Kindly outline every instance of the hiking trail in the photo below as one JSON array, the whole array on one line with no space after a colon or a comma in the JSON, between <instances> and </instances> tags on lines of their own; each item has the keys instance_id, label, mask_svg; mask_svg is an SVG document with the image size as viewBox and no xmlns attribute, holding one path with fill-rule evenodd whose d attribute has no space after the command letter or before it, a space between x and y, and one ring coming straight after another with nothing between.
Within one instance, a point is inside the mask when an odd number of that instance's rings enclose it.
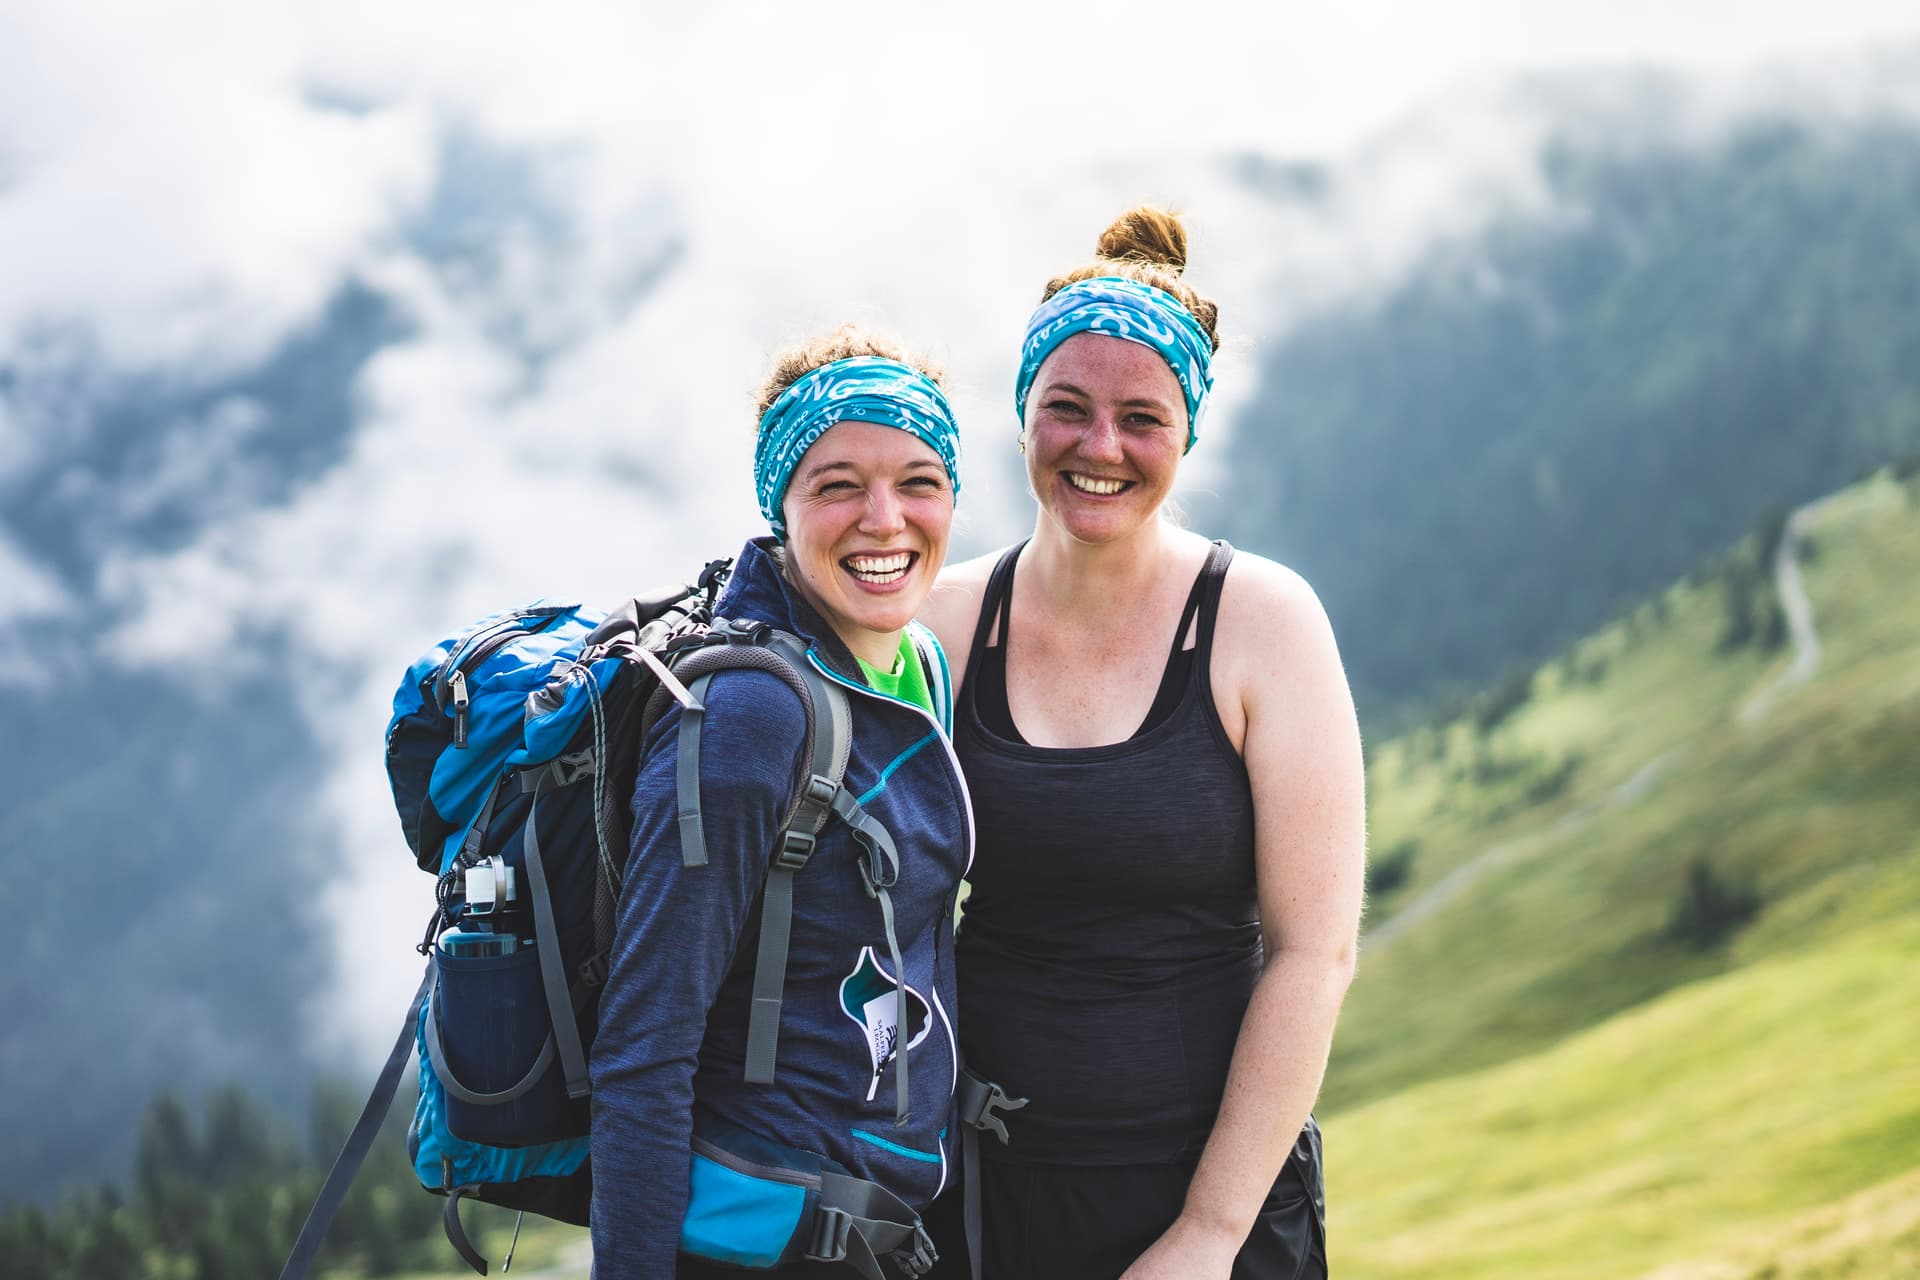
<instances>
[{"instance_id":1,"label":"hiking trail","mask_svg":"<svg viewBox=\"0 0 1920 1280\"><path fill-rule=\"evenodd\" d=\"M1829 499L1821 499L1797 509L1787 523L1774 556L1774 573L1778 598L1786 618L1795 654L1789 666L1754 693L1740 710L1740 724L1751 725L1760 721L1782 696L1803 685L1817 672L1821 659L1821 646L1799 561L1800 548L1812 520Z\"/></svg>"}]
</instances>

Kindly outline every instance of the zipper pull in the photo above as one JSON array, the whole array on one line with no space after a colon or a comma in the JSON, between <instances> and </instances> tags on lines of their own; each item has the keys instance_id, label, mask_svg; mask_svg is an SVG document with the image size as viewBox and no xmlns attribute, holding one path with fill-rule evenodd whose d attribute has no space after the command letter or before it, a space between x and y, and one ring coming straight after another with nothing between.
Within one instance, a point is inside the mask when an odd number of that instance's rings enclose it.
<instances>
[{"instance_id":1,"label":"zipper pull","mask_svg":"<svg viewBox=\"0 0 1920 1280\"><path fill-rule=\"evenodd\" d=\"M454 712L454 727L453 746L458 749L465 749L467 745L467 724L470 701L467 689L465 672L456 667L449 679Z\"/></svg>"}]
</instances>

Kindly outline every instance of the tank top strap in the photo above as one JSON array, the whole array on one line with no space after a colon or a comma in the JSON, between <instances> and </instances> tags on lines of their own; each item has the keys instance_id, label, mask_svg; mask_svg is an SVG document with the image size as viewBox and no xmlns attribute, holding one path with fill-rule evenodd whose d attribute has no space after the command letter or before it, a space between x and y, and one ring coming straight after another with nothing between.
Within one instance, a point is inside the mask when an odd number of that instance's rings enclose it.
<instances>
[{"instance_id":1,"label":"tank top strap","mask_svg":"<svg viewBox=\"0 0 1920 1280\"><path fill-rule=\"evenodd\" d=\"M1225 539L1214 541L1204 564L1196 590L1199 600L1195 656L1198 672L1203 673L1210 669L1210 655L1224 582L1233 553L1231 545ZM1183 621L1180 638L1184 639L1186 625Z\"/></svg>"},{"instance_id":2,"label":"tank top strap","mask_svg":"<svg viewBox=\"0 0 1920 1280\"><path fill-rule=\"evenodd\" d=\"M1170 676L1172 667L1189 648L1186 642L1190 631L1195 631L1193 648L1197 649L1200 638L1194 624L1207 583L1206 566L1204 561L1202 571L1196 576L1185 601L1175 629L1168 659ZM1168 678L1163 676L1163 686ZM1210 549L1209 560L1212 554Z\"/></svg>"},{"instance_id":3,"label":"tank top strap","mask_svg":"<svg viewBox=\"0 0 1920 1280\"><path fill-rule=\"evenodd\" d=\"M974 670L978 660L987 647L987 640L997 620L1001 623L1001 638L1003 646L1005 639L1005 622L1010 610L1010 586L1015 564L1028 542L1024 540L1003 553L990 575L983 594L975 632L970 646L968 669Z\"/></svg>"}]
</instances>

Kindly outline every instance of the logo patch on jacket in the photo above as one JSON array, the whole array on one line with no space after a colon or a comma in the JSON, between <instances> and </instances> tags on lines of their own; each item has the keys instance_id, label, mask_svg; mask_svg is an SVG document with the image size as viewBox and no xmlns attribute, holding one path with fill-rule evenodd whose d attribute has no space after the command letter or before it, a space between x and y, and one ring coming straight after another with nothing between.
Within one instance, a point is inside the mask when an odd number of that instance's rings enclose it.
<instances>
[{"instance_id":1,"label":"logo patch on jacket","mask_svg":"<svg viewBox=\"0 0 1920 1280\"><path fill-rule=\"evenodd\" d=\"M862 949L856 965L839 986L842 1011L865 1033L873 1073L866 1100L873 1101L886 1066L893 1060L899 1041L899 984L880 967L871 945ZM909 1052L926 1037L932 1020L928 1003L910 987L906 987L908 1025L906 1048Z\"/></svg>"}]
</instances>

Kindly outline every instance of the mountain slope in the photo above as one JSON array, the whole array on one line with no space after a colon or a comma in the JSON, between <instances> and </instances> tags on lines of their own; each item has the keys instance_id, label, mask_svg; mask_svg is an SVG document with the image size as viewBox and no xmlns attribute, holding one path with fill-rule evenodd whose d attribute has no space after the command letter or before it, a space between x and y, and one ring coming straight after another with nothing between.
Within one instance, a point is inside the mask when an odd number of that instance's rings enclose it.
<instances>
[{"instance_id":1,"label":"mountain slope","mask_svg":"<svg viewBox=\"0 0 1920 1280\"><path fill-rule=\"evenodd\" d=\"M1473 1075L1418 1087L1329 1123L1331 1233L1339 1273L1356 1277L1631 1277L1675 1260L1736 1254L1752 1235L1904 1179L1893 1234L1909 1233L1920 1204L1920 1059L1920 1021L1909 990L1888 978L1920 962L1920 914L1894 928L1772 959L1682 989L1536 1055ZM1870 1265L1861 1275L1890 1276L1898 1273Z\"/></svg>"},{"instance_id":2,"label":"mountain slope","mask_svg":"<svg viewBox=\"0 0 1920 1280\"><path fill-rule=\"evenodd\" d=\"M1920 1007L1906 984L1920 949L1920 596L1920 485L1880 475L1809 512L1802 568L1822 651L1818 670L1755 717L1741 709L1794 660L1788 649L1721 649L1730 579L1764 547L1744 546L1572 650L1537 677L1531 698L1495 726L1419 730L1372 753L1374 847L1415 851L1404 883L1377 895L1358 978L1340 1030L1322 1108L1329 1134L1335 1255L1343 1274L1362 1276L1635 1276L1884 1276L1883 1259L1920 1250ZM1681 926L1703 863L1726 894L1756 899L1707 932ZM1767 1270L1791 1254L1796 1270Z\"/></svg>"},{"instance_id":3,"label":"mountain slope","mask_svg":"<svg viewBox=\"0 0 1920 1280\"><path fill-rule=\"evenodd\" d=\"M1908 129L1756 123L1703 147L1552 143L1542 161L1554 213L1510 216L1475 238L1438 250L1396 290L1305 324L1263 360L1260 388L1236 430L1231 481L1203 523L1299 567L1326 599L1369 719L1458 683L1478 686L1515 659L1539 659L1741 534L1771 502L1797 506L1920 443L1920 163L1920 134Z\"/></svg>"}]
</instances>

